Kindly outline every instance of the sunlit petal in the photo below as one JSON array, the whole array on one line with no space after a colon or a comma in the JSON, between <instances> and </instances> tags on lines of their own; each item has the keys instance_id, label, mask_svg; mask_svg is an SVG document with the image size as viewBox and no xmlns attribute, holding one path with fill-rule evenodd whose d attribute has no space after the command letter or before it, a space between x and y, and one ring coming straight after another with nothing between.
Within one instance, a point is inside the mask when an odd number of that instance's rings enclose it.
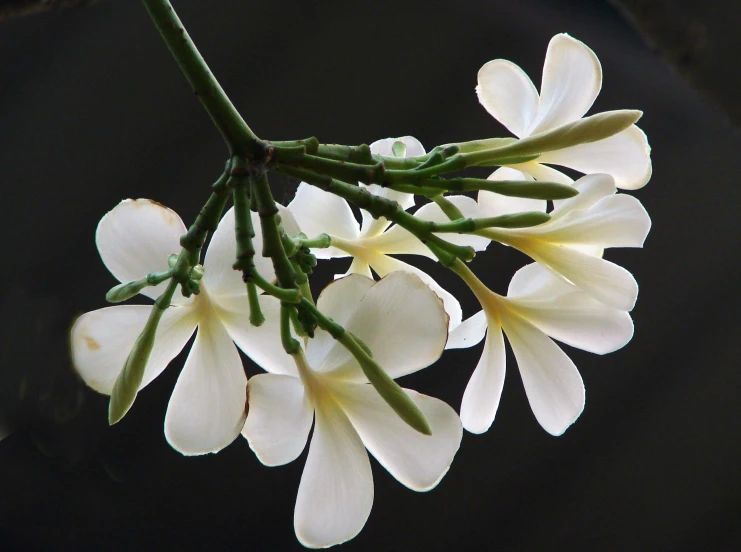
<instances>
[{"instance_id":1,"label":"sunlit petal","mask_svg":"<svg viewBox=\"0 0 741 552\"><path fill-rule=\"evenodd\" d=\"M524 136L536 114L539 100L537 91L531 80L520 67L506 60L498 59L487 63L479 70L476 91L480 102L488 112L516 136L520 137Z\"/></svg>"},{"instance_id":2,"label":"sunlit petal","mask_svg":"<svg viewBox=\"0 0 741 552\"><path fill-rule=\"evenodd\" d=\"M487 431L493 422L498 408L505 378L506 357L501 327L494 323L490 323L481 358L467 385L462 401L460 414L463 426L467 431L479 434Z\"/></svg>"}]
</instances>

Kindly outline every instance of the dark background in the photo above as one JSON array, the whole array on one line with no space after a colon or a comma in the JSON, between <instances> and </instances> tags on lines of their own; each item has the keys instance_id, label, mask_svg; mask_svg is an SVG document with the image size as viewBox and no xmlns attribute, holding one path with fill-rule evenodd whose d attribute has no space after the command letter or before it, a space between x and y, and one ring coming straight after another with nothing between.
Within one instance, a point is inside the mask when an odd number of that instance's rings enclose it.
<instances>
[{"instance_id":1,"label":"dark background","mask_svg":"<svg viewBox=\"0 0 741 552\"><path fill-rule=\"evenodd\" d=\"M179 0L175 5L196 43L253 129L265 139L292 139L315 135L323 142L367 143L383 137L413 134L429 149L435 144L508 134L478 105L474 90L478 68L493 57L514 60L538 83L548 39L557 32L568 32L594 49L604 66L604 88L592 111L635 107L646 112L640 123L653 147L654 178L637 193L654 223L644 250L610 250L607 257L631 269L642 288L634 315L636 335L626 348L602 358L565 347L581 370L588 394L583 416L560 439L547 435L533 418L512 358L498 416L490 431L482 436L467 435L449 473L434 491L421 495L405 489L373 461L376 497L368 524L345 550L741 550L741 475L739 338L739 138L718 95L737 95L741 83L738 3L718 0L695 14L667 12L657 23L672 22L689 33L691 48L659 56L611 3L553 0L431 2L423 1L328 2L221 0ZM142 393L128 416L112 429L106 426L107 399L85 388L72 372L67 353L67 332L74 315L105 306L104 294L115 282L101 263L93 241L99 218L125 197L149 197L174 208L186 222L192 221L226 158L225 149L137 1L105 0L98 4L0 22L0 171L3 263L0 272L0 404L6 437L0 444L0 550L300 550L291 526L295 496L305 456L284 468L263 468L242 438L217 455L186 459L168 447L161 430L167 402L184 355ZM456 408L481 350L450 352L434 367L401 381L405 385L442 398ZM524 258L493 246L473 266L500 293ZM462 298L467 317L477 307L469 293L431 262L420 262ZM287 203L297 183L276 178L277 197ZM320 279L346 268L346 261L320 271ZM707 79L698 79L691 64L699 59Z\"/></svg>"}]
</instances>

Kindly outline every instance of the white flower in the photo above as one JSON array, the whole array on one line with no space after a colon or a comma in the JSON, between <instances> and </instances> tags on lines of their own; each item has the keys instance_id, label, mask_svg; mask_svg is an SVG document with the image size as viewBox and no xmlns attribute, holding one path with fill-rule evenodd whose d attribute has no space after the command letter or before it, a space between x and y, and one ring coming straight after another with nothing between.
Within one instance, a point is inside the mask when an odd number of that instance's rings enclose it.
<instances>
[{"instance_id":1,"label":"white flower","mask_svg":"<svg viewBox=\"0 0 741 552\"><path fill-rule=\"evenodd\" d=\"M582 177L573 184L579 191L578 196L558 202L549 221L540 225L521 229L491 228L479 233L518 249L596 299L616 309L631 310L637 298L638 288L636 281L627 270L602 258L603 249L613 247L642 247L651 225L650 218L638 200L625 194L617 194L613 178L602 173ZM482 216L488 217L526 210L545 210L545 201L510 198L483 191L477 196Z\"/></svg>"},{"instance_id":2,"label":"white flower","mask_svg":"<svg viewBox=\"0 0 741 552\"><path fill-rule=\"evenodd\" d=\"M348 203L343 199L318 189L305 183L301 183L294 199L288 206L302 231L310 237L325 233L331 236L332 247L312 251L318 259L325 259L352 256L353 260L347 274L356 273L371 277L371 268L381 278L397 269L416 274L440 296L450 319L450 328L457 326L462 321L462 311L456 298L441 287L425 272L411 265L389 256L395 254L414 254L436 259L429 249L410 233L397 225L390 227L391 223L384 218L374 219L366 212L362 210L362 226L359 225ZM372 143L370 148L373 153L386 156L393 156L393 143L400 142L406 146L406 155L411 157L424 155L424 148L414 137L406 137L385 139ZM364 186L371 193L397 202L406 210L415 205L413 195L374 185ZM474 236L461 236L446 234L442 238L457 244L471 245L482 250L488 242Z\"/></svg>"},{"instance_id":3,"label":"white flower","mask_svg":"<svg viewBox=\"0 0 741 552\"><path fill-rule=\"evenodd\" d=\"M594 52L581 42L565 34L553 36L549 44L544 65L540 95L529 78L520 67L506 60L498 59L486 63L478 73L478 85L476 89L479 100L486 110L519 138L532 136L578 120L589 110L601 89L602 79L601 65ZM606 173L614 176L618 188L636 189L645 185L651 177L650 151L645 134L633 124L627 129L607 139L544 153L534 161L510 166L539 180L567 183L571 182L570 177L546 165L559 165L585 173Z\"/></svg>"},{"instance_id":4,"label":"white flower","mask_svg":"<svg viewBox=\"0 0 741 552\"><path fill-rule=\"evenodd\" d=\"M317 330L316 337L308 342L305 357L299 356L295 367L271 374L257 375L249 381L250 407L243 433L261 462L270 466L285 464L297 458L306 445L313 418L315 427L298 493L294 517L295 532L301 543L309 547L326 547L352 539L363 528L371 509L374 491L370 464L365 448L400 482L413 490L424 491L433 488L447 471L459 446L462 434L460 419L448 404L410 390L405 390L423 412L432 429L432 436L426 436L409 427L387 404L367 381L355 359L325 331ZM318 299L317 307L362 340L371 350L374 358L393 379L414 372L434 362L442 353L447 337L447 318L439 298L416 277L404 272L394 272L377 282L360 275L350 275L329 285Z\"/></svg>"},{"instance_id":5,"label":"white flower","mask_svg":"<svg viewBox=\"0 0 741 552\"><path fill-rule=\"evenodd\" d=\"M271 297L261 296L260 302L267 321L259 328L250 326L245 286L240 273L232 269L236 250L233 209L226 213L213 236L205 258L200 294L187 299L176 293L171 307L166 310L157 329L155 342L140 388L149 384L184 347L197 327L198 333L170 399L165 420L165 436L175 449L187 455L220 451L238 436L244 424L247 381L239 355L233 341L259 365L286 363L279 337L279 303ZM120 282L136 280L150 273L168 270L168 256L180 251L179 239L187 230L178 215L160 204L144 199L123 201L101 219L96 232L96 241L103 263ZM143 305L126 305L105 308L87 313L78 318L70 332L73 363L84 381L97 392L110 395L116 380L137 337L142 330L152 307ZM269 260L257 256L254 263L269 280L275 277ZM146 288L141 293L155 299L164 291L165 283ZM295 226L288 213L283 210L283 223ZM259 231L254 245L260 251L262 240ZM254 214L254 223L259 229L259 222Z\"/></svg>"},{"instance_id":6,"label":"white flower","mask_svg":"<svg viewBox=\"0 0 741 552\"><path fill-rule=\"evenodd\" d=\"M604 305L534 263L519 270L512 279L506 298L491 292L470 273L465 277L484 309L465 321L451 333L449 348L468 347L480 341L486 332L486 340L481 358L465 390L461 408L461 418L465 428L474 433L483 433L492 425L498 407L505 376L505 351L502 331L506 334L515 356L531 408L540 425L551 435L560 435L578 418L584 407L584 387L579 372L571 360L548 336L577 348L599 354L603 354L619 349L629 341L633 334L632 320L627 312Z\"/></svg>"}]
</instances>

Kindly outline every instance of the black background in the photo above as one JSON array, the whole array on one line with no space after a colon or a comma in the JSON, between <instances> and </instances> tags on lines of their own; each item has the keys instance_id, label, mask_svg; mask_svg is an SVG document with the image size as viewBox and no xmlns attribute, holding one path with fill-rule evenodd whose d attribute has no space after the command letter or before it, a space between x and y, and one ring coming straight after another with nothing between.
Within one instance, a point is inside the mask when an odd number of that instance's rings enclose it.
<instances>
[{"instance_id":1,"label":"black background","mask_svg":"<svg viewBox=\"0 0 741 552\"><path fill-rule=\"evenodd\" d=\"M646 113L640 124L653 147L654 178L636 194L650 212L654 225L643 250L610 250L607 257L632 271L642 288L634 315L636 334L629 346L604 358L566 348L580 369L588 392L583 416L560 439L547 435L532 417L512 357L498 417L489 432L481 436L467 435L449 473L432 493L418 494L404 488L374 462L376 501L366 528L345 550L741 550L741 480L739 334L739 137L724 115L655 54L609 3L563 0L494 1L256 2L249 0L180 0L174 5L208 62L253 129L265 139L293 139L316 135L322 142L367 143L383 137L413 134L429 149L436 144L508 134L477 102L474 90L479 66L497 56L515 61L538 83L547 44L552 35L566 31L590 46L603 62L604 88L592 111L637 107ZM286 467L263 468L242 438L217 455L185 459L167 446L161 429L167 402L184 355L142 393L128 416L113 429L106 426L107 399L85 388L70 369L66 335L74 315L104 306L104 293L115 283L100 261L93 240L98 219L125 197L149 197L174 208L188 224L195 217L227 155L220 140L137 1L109 0L91 6L0 23L0 172L3 258L0 273L0 408L11 435L0 443L0 548L4 550L300 550L291 526L293 506L305 455ZM456 409L480 350L450 352L434 367L401 381L406 386L443 398ZM472 265L492 288L502 292L523 258L494 245ZM467 316L476 311L472 297L451 277L425 261L419 262L461 298ZM718 63L717 79L739 90L739 65ZM718 20L739 16L733 2L716 2L706 10ZM738 37L731 34L715 57L739 58ZM296 182L275 178L278 199L290 201ZM347 267L340 261L320 271L319 279Z\"/></svg>"}]
</instances>

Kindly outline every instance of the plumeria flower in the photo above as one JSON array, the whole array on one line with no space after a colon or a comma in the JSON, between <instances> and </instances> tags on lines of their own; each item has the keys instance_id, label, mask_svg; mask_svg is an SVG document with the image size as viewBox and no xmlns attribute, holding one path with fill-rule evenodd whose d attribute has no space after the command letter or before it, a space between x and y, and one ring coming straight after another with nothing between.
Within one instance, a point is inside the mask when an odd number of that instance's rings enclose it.
<instances>
[{"instance_id":1,"label":"plumeria flower","mask_svg":"<svg viewBox=\"0 0 741 552\"><path fill-rule=\"evenodd\" d=\"M177 293L171 307L166 310L157 329L155 342L140 388L149 384L184 347L198 327L196 337L170 399L165 420L165 434L169 443L182 454L193 455L219 451L236 439L244 425L247 379L235 343L258 364L265 365L285 356L279 340L279 303L271 297L263 296L259 300L267 321L258 329L249 324L249 307L241 274L232 269L236 248L234 233L234 213L231 209L225 215L212 237L204 262L204 274L199 295L186 298ZM188 231L179 216L173 211L149 199L124 200L101 219L96 232L96 243L104 264L120 282L136 281L149 273L168 271L168 256L180 251L179 238ZM74 366L85 382L96 391L109 395L134 343L144 326L152 307L143 305L125 305L105 308L87 313L78 318L71 331L71 347ZM270 260L258 256L254 259L259 271L268 278L275 278ZM141 293L155 300L164 290L165 283L144 289ZM298 232L289 214L283 209L282 218L289 231ZM260 251L262 240L259 231L255 241L256 249Z\"/></svg>"},{"instance_id":2,"label":"plumeria flower","mask_svg":"<svg viewBox=\"0 0 741 552\"><path fill-rule=\"evenodd\" d=\"M344 199L322 191L305 183L300 183L294 199L288 206L302 231L311 237L324 233L330 235L332 247L324 249L317 249L312 251L318 259L328 259L348 256L354 258L346 274L356 273L371 277L371 268L380 278L398 269L417 275L441 297L450 319L450 328L457 326L463 320L460 305L455 297L440 286L425 272L409 264L389 256L397 254L412 254L435 258L428 248L409 232L384 218L374 219L366 212L362 210L362 224L359 225L349 205ZM394 143L404 143L406 155L410 157L425 155L424 148L416 138L408 136L381 140L373 143L370 147L372 153L390 157L394 155ZM370 193L398 202L406 211L415 205L414 195L396 191L373 184L365 187ZM445 234L443 238L454 243L470 245L478 249L484 249L488 242L475 236L455 237Z\"/></svg>"},{"instance_id":3,"label":"plumeria flower","mask_svg":"<svg viewBox=\"0 0 741 552\"><path fill-rule=\"evenodd\" d=\"M625 194L617 194L613 178L605 173L583 176L572 185L580 191L577 196L557 203L549 221L534 227L517 229L491 228L479 233L519 250L598 300L613 308L628 311L632 309L636 301L638 290L637 282L627 270L602 258L603 249L613 247L642 247L651 225L650 217L638 200ZM546 201L506 197L483 191L478 194L478 203L483 217L496 216L526 210L545 210Z\"/></svg>"},{"instance_id":4,"label":"plumeria flower","mask_svg":"<svg viewBox=\"0 0 741 552\"><path fill-rule=\"evenodd\" d=\"M447 471L460 444L462 433L460 420L452 408L442 401L405 389L423 412L432 429L430 437L419 433L403 422L368 382L356 360L326 332L317 329L315 338L308 341L305 355L295 355L295 365L265 365L273 373L254 376L249 383L250 407L243 433L261 462L269 466L283 465L296 459L305 447L313 419L314 431L298 492L294 517L296 535L301 543L312 548L326 547L352 539L363 527L370 513L374 492L371 469L366 449L401 483L416 491L425 491L435 487ZM439 358L447 340L447 317L440 300L419 278L406 272L396 271L376 282L362 275L349 275L330 284L319 297L317 307L363 341L371 350L374 358L393 379L426 367Z\"/></svg>"},{"instance_id":5,"label":"plumeria flower","mask_svg":"<svg viewBox=\"0 0 741 552\"><path fill-rule=\"evenodd\" d=\"M551 435L561 435L583 412L585 397L583 382L575 365L551 338L586 351L603 354L619 349L629 341L633 334L632 320L626 311L607 306L535 263L519 270L512 279L506 297L493 293L469 271L464 277L484 309L465 321L451 333L449 348L468 347L486 337L483 353L465 391L461 408L461 418L465 428L472 433L484 433L492 425L498 407L505 377L505 351L503 331L512 347L531 408L538 422Z\"/></svg>"},{"instance_id":6,"label":"plumeria flower","mask_svg":"<svg viewBox=\"0 0 741 552\"><path fill-rule=\"evenodd\" d=\"M488 112L519 138L525 138L549 131L581 119L592 105L601 89L602 81L601 65L593 51L584 44L566 34L553 36L549 44L544 65L540 95L530 79L520 67L506 60L499 59L488 62L479 70L476 90L479 100ZM537 179L569 184L572 179L547 165L557 165L570 168L585 174L606 173L614 176L618 189L636 189L646 185L651 175L650 151L645 134L634 125L609 138L542 154L536 160L510 166Z\"/></svg>"}]
</instances>

